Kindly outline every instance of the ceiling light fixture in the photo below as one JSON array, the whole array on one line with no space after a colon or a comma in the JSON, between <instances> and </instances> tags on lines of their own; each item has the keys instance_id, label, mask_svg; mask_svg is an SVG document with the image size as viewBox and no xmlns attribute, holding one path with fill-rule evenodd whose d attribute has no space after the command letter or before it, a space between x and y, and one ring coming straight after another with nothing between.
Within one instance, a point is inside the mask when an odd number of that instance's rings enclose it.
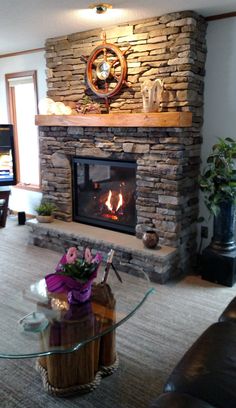
<instances>
[{"instance_id":1,"label":"ceiling light fixture","mask_svg":"<svg viewBox=\"0 0 236 408\"><path fill-rule=\"evenodd\" d=\"M102 14L106 12L108 8L109 9L112 9L112 5L108 3L100 3L96 4L93 4L89 5L90 10L91 9L95 9L97 14Z\"/></svg>"}]
</instances>

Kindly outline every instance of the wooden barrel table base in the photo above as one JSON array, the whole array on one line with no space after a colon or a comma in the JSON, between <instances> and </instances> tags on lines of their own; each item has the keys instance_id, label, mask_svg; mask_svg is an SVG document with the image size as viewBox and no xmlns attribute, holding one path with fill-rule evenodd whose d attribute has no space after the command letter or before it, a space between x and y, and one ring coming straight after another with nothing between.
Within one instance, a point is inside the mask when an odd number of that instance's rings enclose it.
<instances>
[{"instance_id":1,"label":"wooden barrel table base","mask_svg":"<svg viewBox=\"0 0 236 408\"><path fill-rule=\"evenodd\" d=\"M82 394L93 391L100 383L102 378L106 377L113 374L117 370L119 363L118 355L116 353L116 360L112 365L108 366L100 366L99 369L94 378L90 383L84 384L80 384L62 388L55 387L50 384L48 380L48 376L47 369L42 366L40 362L40 358L37 359L35 369L40 373L43 384L43 388L48 394L60 397L70 396L74 394Z\"/></svg>"}]
</instances>

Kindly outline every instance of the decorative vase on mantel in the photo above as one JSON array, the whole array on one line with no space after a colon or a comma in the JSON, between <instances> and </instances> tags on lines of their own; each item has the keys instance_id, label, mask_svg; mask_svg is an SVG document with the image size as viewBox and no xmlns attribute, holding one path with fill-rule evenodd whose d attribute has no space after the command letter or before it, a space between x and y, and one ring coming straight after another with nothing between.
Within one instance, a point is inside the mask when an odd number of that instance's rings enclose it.
<instances>
[{"instance_id":1,"label":"decorative vase on mantel","mask_svg":"<svg viewBox=\"0 0 236 408\"><path fill-rule=\"evenodd\" d=\"M212 240L210 244L210 248L216 251L229 252L236 250L235 234L236 228L236 206L233 202L227 201L223 201L219 204L220 210L218 214L214 216L213 235Z\"/></svg>"},{"instance_id":2,"label":"decorative vase on mantel","mask_svg":"<svg viewBox=\"0 0 236 408\"><path fill-rule=\"evenodd\" d=\"M144 113L151 112L157 112L159 109L163 86L163 83L161 79L157 79L153 81L152 81L148 79L142 83L141 88L142 97L143 103L143 111Z\"/></svg>"}]
</instances>

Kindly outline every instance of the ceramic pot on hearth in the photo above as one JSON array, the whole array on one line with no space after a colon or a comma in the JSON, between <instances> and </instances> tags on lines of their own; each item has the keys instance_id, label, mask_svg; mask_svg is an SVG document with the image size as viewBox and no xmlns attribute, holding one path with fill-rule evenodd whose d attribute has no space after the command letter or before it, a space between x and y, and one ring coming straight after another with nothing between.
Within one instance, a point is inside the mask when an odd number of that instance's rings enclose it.
<instances>
[{"instance_id":1,"label":"ceramic pot on hearth","mask_svg":"<svg viewBox=\"0 0 236 408\"><path fill-rule=\"evenodd\" d=\"M49 223L53 222L54 218L54 216L52 215L37 215L36 218L39 223Z\"/></svg>"},{"instance_id":2,"label":"ceramic pot on hearth","mask_svg":"<svg viewBox=\"0 0 236 408\"><path fill-rule=\"evenodd\" d=\"M159 237L156 231L154 230L149 230L143 233L142 239L143 243L146 248L152 249L156 248L157 245L159 241Z\"/></svg>"}]
</instances>

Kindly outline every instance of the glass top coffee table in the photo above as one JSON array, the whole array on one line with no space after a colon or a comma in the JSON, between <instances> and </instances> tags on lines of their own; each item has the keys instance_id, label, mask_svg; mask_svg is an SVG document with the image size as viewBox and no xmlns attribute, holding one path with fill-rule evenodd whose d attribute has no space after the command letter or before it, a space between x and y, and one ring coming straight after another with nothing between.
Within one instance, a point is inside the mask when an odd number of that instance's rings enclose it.
<instances>
[{"instance_id":1,"label":"glass top coffee table","mask_svg":"<svg viewBox=\"0 0 236 408\"><path fill-rule=\"evenodd\" d=\"M0 337L0 358L16 359L31 358L36 358L36 369L40 372L44 387L50 394L61 396L90 391L98 385L102 377L112 374L118 365L115 341L115 329L130 318L144 302L153 290L150 286L149 278L142 272L136 274L136 276L119 272L122 282L118 280L114 272L110 272L107 283L102 283L102 267L93 285L91 299L81 304L69 305L66 294L48 293L44 278L30 285L21 292L15 294L13 289L10 296L3 297L1 303L0 322L2 331L5 335Z\"/></svg>"}]
</instances>

